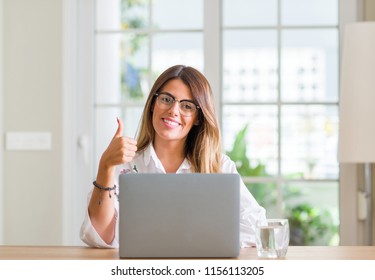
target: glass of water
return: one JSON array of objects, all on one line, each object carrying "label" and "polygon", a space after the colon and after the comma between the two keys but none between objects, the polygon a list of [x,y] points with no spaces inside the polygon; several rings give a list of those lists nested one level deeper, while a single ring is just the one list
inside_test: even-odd
[{"label": "glass of water", "polygon": [[268,220],[258,221],[256,225],[256,241],[257,253],[259,257],[268,258],[281,258],[286,256],[287,251],[289,243],[289,224],[287,219],[266,219]]}]

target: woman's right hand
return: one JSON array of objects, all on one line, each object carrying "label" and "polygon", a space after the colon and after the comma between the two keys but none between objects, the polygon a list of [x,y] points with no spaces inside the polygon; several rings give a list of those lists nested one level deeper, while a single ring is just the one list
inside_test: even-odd
[{"label": "woman's right hand", "polygon": [[117,130],[115,134],[107,148],[102,155],[100,162],[100,166],[105,169],[110,170],[118,165],[131,162],[133,159],[137,150],[137,142],[136,140],[122,135],[123,131],[123,124],[121,120],[117,117],[118,126]]}]

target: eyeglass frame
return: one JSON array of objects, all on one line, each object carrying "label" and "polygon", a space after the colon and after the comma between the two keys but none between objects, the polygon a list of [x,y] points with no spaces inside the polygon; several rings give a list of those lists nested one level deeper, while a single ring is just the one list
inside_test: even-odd
[{"label": "eyeglass frame", "polygon": [[[193,100],[185,99],[179,100],[174,97],[171,93],[167,92],[158,92],[154,93],[154,95],[157,100],[155,101],[158,102],[158,97],[162,94],[164,94],[172,98],[173,100],[173,101],[168,109],[172,108],[173,105],[176,101],[181,104],[183,102],[188,102],[195,106],[196,110],[197,111],[194,111],[192,115],[196,112],[201,109],[199,105],[196,104]],[[179,106],[180,113],[183,115],[184,115],[181,111],[181,107]],[[168,104],[163,103],[166,105]]]}]

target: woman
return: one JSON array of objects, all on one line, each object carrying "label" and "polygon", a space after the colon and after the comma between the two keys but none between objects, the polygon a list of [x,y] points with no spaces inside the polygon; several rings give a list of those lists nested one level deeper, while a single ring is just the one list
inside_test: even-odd
[{"label": "woman", "polygon": [[[215,115],[210,85],[204,75],[194,68],[181,65],[176,65],[163,72],[155,82],[147,99],[142,118],[138,141],[122,136],[123,124],[121,120],[117,118],[118,128],[108,147],[101,156],[96,180],[92,191],[89,195],[89,206],[81,230],[81,239],[90,246],[109,248],[118,247],[118,224],[117,220],[118,204],[116,197],[116,180],[120,172],[131,172],[133,168],[140,173],[189,173],[193,172],[206,173],[237,173],[235,165],[227,156],[222,154],[219,128]],[[257,219],[265,219],[265,211],[256,201],[241,181],[240,218],[240,235],[241,247],[251,246],[255,244],[255,239],[253,227]],[[126,169],[118,170],[119,165],[125,165]]]}]

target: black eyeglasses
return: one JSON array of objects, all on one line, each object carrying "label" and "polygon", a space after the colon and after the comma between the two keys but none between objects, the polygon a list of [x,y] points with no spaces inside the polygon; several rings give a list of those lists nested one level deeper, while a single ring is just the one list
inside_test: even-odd
[{"label": "black eyeglasses", "polygon": [[194,115],[197,110],[201,108],[191,100],[185,100],[187,99],[182,100],[178,100],[171,94],[167,92],[161,92],[159,93],[155,93],[154,96],[156,96],[157,100],[157,105],[162,109],[170,109],[176,101],[179,103],[179,109],[181,114],[185,116],[190,116]]}]

